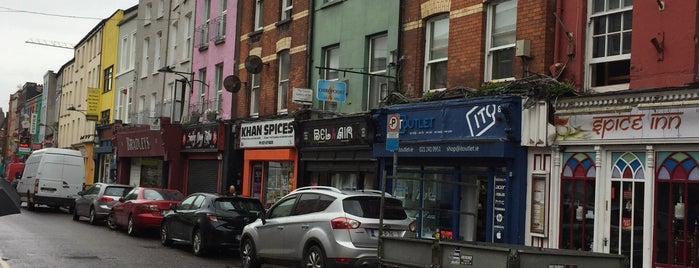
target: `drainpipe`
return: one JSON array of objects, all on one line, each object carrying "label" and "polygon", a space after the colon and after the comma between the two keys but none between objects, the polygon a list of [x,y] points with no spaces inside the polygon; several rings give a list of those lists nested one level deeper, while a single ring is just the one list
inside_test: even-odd
[{"label": "drainpipe", "polygon": [[308,20],[309,21],[307,39],[307,65],[306,72],[307,82],[306,86],[309,88],[312,88],[312,84],[311,80],[312,74],[311,70],[313,69],[313,38],[314,13],[315,11],[315,0],[310,0]]}]

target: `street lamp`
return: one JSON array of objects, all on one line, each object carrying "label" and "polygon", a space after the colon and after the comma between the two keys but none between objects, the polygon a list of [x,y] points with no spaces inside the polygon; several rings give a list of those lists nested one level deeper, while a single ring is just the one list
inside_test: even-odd
[{"label": "street lamp", "polygon": [[72,106],[67,107],[66,111],[67,110],[70,111],[79,112],[85,115],[87,115],[87,111],[85,110],[80,110],[75,108],[77,107],[70,105]]},{"label": "street lamp", "polygon": [[[185,84],[185,85],[189,85],[191,90],[194,88],[193,83],[195,81],[200,83],[204,85],[208,88],[210,86],[203,81],[192,78],[194,74],[193,72],[185,72],[177,71],[173,70],[170,66],[163,66],[156,71],[166,73],[172,73],[177,75],[181,77]],[[179,111],[186,115],[185,107],[189,107],[185,105],[185,92],[186,88],[183,88],[180,96],[181,100],[180,107]],[[174,116],[176,111],[173,111]],[[184,75],[190,76],[188,77]],[[174,110],[174,105],[173,108]]]}]

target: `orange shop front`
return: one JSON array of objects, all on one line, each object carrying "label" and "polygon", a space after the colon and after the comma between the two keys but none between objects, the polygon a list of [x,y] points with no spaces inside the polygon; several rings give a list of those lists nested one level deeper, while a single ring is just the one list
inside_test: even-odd
[{"label": "orange shop front", "polygon": [[259,198],[264,205],[268,207],[292,190],[296,188],[298,164],[293,121],[292,117],[283,119],[242,123],[240,127],[240,148],[244,150],[243,169],[243,180],[242,191],[243,195]]}]

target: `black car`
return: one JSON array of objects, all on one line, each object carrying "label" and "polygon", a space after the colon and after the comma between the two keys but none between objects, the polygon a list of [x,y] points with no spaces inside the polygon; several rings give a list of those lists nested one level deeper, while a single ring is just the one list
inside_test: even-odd
[{"label": "black car", "polygon": [[228,248],[238,249],[240,242],[240,236],[245,225],[256,220],[259,212],[264,210],[262,205],[258,199],[239,196],[231,196],[208,193],[195,193],[188,196],[176,205],[171,206],[172,211],[163,218],[160,230],[161,243],[167,247],[174,242],[191,244],[193,253],[198,256],[203,255],[207,250]]}]

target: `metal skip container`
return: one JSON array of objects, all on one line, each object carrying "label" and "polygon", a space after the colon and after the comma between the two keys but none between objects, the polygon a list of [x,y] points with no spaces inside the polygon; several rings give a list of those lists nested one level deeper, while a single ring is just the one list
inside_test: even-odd
[{"label": "metal skip container", "polygon": [[536,267],[551,268],[624,268],[629,267],[628,258],[622,255],[559,249],[550,249],[517,245],[490,243],[423,239],[411,238],[382,237],[380,243],[379,259],[382,267],[458,267],[462,268],[477,267],[504,268]]}]

